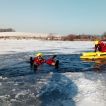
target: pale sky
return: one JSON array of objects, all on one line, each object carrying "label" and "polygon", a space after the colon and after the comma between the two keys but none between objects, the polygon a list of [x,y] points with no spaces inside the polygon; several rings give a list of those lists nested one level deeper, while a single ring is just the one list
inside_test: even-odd
[{"label": "pale sky", "polygon": [[105,32],[106,32],[106,0],[0,0],[0,28],[13,28],[17,31],[22,32],[33,32],[50,33],[69,34],[101,34]]}]

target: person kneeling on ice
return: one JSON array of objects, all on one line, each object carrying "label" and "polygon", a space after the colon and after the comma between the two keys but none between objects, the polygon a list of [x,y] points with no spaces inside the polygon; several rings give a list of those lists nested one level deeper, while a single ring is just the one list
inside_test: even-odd
[{"label": "person kneeling on ice", "polygon": [[36,56],[33,61],[33,64],[38,66],[46,62],[47,61],[43,58],[43,54],[41,53],[37,53]]},{"label": "person kneeling on ice", "polygon": [[102,41],[95,41],[95,52],[99,51],[102,52],[106,52],[106,43],[105,43]]}]

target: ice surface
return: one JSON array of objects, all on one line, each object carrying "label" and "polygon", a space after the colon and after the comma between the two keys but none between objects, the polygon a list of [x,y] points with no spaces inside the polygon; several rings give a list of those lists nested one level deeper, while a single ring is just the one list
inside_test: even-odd
[{"label": "ice surface", "polygon": [[[82,62],[74,57],[72,62],[69,58],[66,57],[70,57],[72,53],[73,54],[79,54],[83,52],[84,51],[93,51],[93,46],[94,48],[93,42],[83,41],[72,41],[74,42],[68,41],[52,41],[30,40],[0,40],[0,106],[106,106],[106,74],[105,72],[106,68],[104,67],[103,66],[101,70],[104,71],[99,73],[97,72],[92,71],[82,72],[68,72],[66,68],[63,70],[67,72],[62,73],[57,71],[57,72],[51,71],[53,72],[47,72],[50,68],[43,70],[38,70],[35,74],[29,67],[28,63],[24,61],[29,58],[30,55],[35,55],[36,52],[42,52],[46,55],[54,54],[61,55],[61,59],[64,59],[60,61],[66,61],[67,68],[68,66],[70,71],[72,66],[78,69],[76,70],[80,70],[80,65],[83,64],[85,69],[90,64],[87,64]],[[22,75],[18,74],[19,71]],[[73,63],[77,63],[75,65],[75,67]],[[74,56],[78,56],[80,55],[76,55]],[[70,63],[69,65],[69,61],[71,61]],[[47,71],[44,73],[42,72]]]},{"label": "ice surface", "polygon": [[0,40],[0,54],[13,53],[17,52],[21,52],[36,51],[34,52],[38,51],[42,51],[52,53],[56,53],[54,52],[58,53],[63,54],[80,53],[78,52],[93,50],[94,44],[93,46],[93,42],[77,41],[64,41],[66,42],[62,41],[50,41],[34,40]]}]

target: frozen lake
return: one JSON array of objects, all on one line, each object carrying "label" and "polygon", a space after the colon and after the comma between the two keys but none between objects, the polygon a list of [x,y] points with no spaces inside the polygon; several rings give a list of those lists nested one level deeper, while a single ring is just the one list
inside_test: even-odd
[{"label": "frozen lake", "polygon": [[[0,106],[86,106],[105,106],[106,104],[106,62],[104,61],[88,62],[90,61],[83,61],[79,58],[82,52],[87,51],[93,51],[94,46],[93,42],[77,41],[69,42],[71,41],[50,41],[30,40],[0,40]],[[39,68],[36,72],[31,69],[29,62],[29,60],[30,56],[34,56],[36,52],[41,52],[43,53],[45,58],[49,58],[52,55],[56,54],[57,58],[60,62],[60,64],[59,69],[56,69],[45,64],[39,67]]]}]

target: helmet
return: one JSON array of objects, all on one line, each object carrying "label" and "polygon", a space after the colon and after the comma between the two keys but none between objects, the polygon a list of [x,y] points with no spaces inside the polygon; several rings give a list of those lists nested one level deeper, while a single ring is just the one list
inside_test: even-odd
[{"label": "helmet", "polygon": [[93,42],[96,44],[97,44],[100,42],[98,41]]},{"label": "helmet", "polygon": [[41,53],[37,53],[36,56],[43,56],[43,54]]}]

